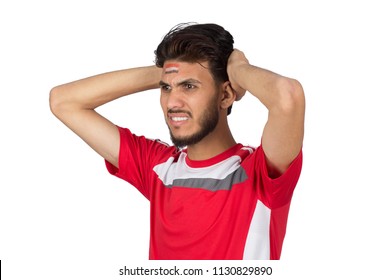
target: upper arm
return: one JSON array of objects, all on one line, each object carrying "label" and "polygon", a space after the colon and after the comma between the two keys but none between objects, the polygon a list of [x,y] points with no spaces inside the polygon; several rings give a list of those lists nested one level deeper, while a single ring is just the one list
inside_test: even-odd
[{"label": "upper arm", "polygon": [[64,97],[65,95],[61,87],[56,87],[51,90],[50,95],[50,107],[54,115],[64,123],[69,128],[88,144],[94,150],[109,162],[118,168],[118,162],[120,139],[118,127],[92,109],[87,109],[79,107],[71,102],[64,102]]},{"label": "upper arm", "polygon": [[278,93],[280,102],[276,105],[269,109],[268,119],[263,131],[262,140],[262,146],[266,156],[267,166],[269,170],[270,176],[277,177],[285,172],[291,163],[301,151],[303,142],[304,130],[305,99],[303,89],[299,82],[288,78],[283,78],[278,86]]}]

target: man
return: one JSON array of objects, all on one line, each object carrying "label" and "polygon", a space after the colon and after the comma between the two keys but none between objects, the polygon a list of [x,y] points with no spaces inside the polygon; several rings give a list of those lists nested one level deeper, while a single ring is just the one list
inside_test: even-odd
[{"label": "man", "polygon": [[[171,30],[164,38],[156,50],[156,65],[110,72],[70,83],[53,88],[50,95],[51,110],[60,120],[78,135],[105,159],[109,172],[127,181],[138,189],[150,202],[151,215],[150,242],[150,259],[279,259],[285,234],[290,202],[301,171],[305,103],[302,87],[297,81],[252,65],[248,61],[243,52],[233,49],[233,36],[217,24],[182,24]],[[157,88],[161,89],[160,102],[174,147],[133,134],[127,129],[118,127],[97,113],[94,109],[119,97]],[[246,90],[254,95],[268,110],[268,120],[263,131],[261,145],[256,148],[247,147],[236,143],[228,126],[227,117],[232,107],[233,102],[242,98]],[[253,123],[248,122],[242,128],[253,127]]]}]

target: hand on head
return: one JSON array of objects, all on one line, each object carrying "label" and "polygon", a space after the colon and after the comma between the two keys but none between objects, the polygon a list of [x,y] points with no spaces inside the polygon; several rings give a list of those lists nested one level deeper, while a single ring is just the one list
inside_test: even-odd
[{"label": "hand on head", "polygon": [[237,49],[234,49],[229,58],[228,63],[227,70],[229,78],[231,88],[236,95],[236,101],[240,100],[245,94],[246,90],[239,85],[236,81],[235,79],[236,71],[240,66],[249,64],[249,62],[245,56],[243,52]]}]

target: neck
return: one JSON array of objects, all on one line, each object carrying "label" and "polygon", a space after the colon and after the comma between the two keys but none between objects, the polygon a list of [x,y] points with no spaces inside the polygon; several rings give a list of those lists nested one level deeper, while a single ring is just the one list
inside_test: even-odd
[{"label": "neck", "polygon": [[192,160],[205,160],[213,157],[225,151],[235,145],[236,143],[230,130],[227,124],[217,125],[214,131],[213,131],[199,142],[193,145],[187,146],[187,151],[188,157]]}]

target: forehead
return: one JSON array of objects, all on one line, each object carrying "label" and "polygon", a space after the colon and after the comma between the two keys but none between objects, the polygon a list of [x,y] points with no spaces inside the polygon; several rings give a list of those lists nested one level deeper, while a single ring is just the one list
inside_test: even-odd
[{"label": "forehead", "polygon": [[201,63],[197,62],[193,63],[186,62],[175,60],[169,60],[164,63],[162,77],[165,78],[170,78],[178,76],[184,76],[187,78],[200,78],[204,79],[207,78],[211,78],[211,74],[208,68],[208,62]]}]

